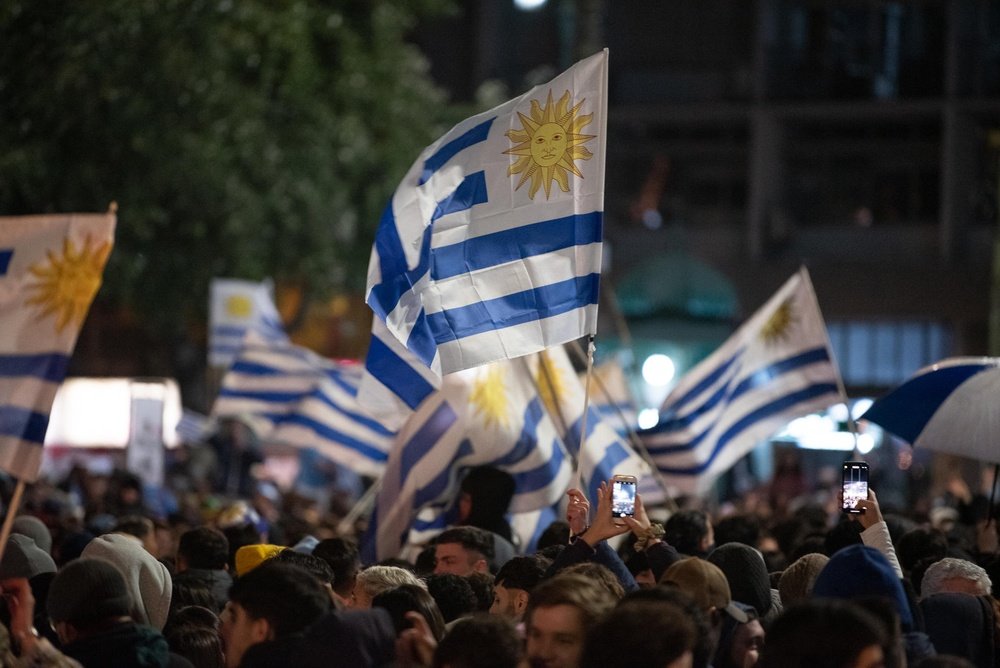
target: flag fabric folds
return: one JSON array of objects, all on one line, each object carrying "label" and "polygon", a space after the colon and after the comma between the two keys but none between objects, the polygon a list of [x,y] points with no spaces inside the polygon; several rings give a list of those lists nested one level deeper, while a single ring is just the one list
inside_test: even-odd
[{"label": "flag fabric folds", "polygon": [[[617,360],[612,359],[593,366],[589,393],[591,404],[600,416],[622,436],[627,437],[630,431],[638,430],[638,411],[622,366]],[[580,381],[585,382],[586,372],[581,372]]]},{"label": "flag fabric folds", "polygon": [[104,267],[112,249],[116,217],[110,212],[106,214],[71,214],[0,218],[0,469],[27,482],[36,481],[41,463],[44,439],[55,394],[65,375],[76,340],[91,303],[101,284]]},{"label": "flag fabric folds", "polygon": [[668,482],[685,493],[702,491],[756,445],[792,419],[843,401],[839,372],[831,355],[826,329],[807,270],[803,268],[792,277],[715,352],[688,372],[670,393],[661,408],[658,426],[639,432],[653,460]]},{"label": "flag fabric folds", "polygon": [[274,301],[272,281],[257,282],[237,279],[215,278],[210,286],[210,323],[209,364],[218,367],[228,367],[233,361],[241,348],[244,337],[251,329],[266,340],[284,341],[288,339]]},{"label": "flag fabric folds", "polygon": [[237,417],[248,421],[260,438],[303,448],[313,448],[329,459],[365,475],[378,475],[383,470],[394,433],[366,413],[356,399],[362,370],[359,364],[333,362],[295,344],[267,339],[252,331],[246,337],[243,347],[222,381],[222,386],[212,410],[213,417]]},{"label": "flag fabric folds", "polygon": [[529,354],[595,332],[602,243],[605,131],[607,103],[607,51],[582,61],[550,82],[494,109],[461,122],[421,154],[397,188],[379,223],[369,268],[366,300],[387,331],[437,376],[495,361]]}]

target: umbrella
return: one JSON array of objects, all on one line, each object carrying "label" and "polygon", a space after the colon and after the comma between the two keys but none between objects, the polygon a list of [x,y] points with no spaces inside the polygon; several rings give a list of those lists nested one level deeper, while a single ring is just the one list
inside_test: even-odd
[{"label": "umbrella", "polygon": [[960,357],[947,359],[922,369],[901,385],[875,402],[861,417],[877,424],[909,442],[915,447],[923,447],[939,452],[957,455],[995,464],[994,484],[1000,468],[1000,357]]}]

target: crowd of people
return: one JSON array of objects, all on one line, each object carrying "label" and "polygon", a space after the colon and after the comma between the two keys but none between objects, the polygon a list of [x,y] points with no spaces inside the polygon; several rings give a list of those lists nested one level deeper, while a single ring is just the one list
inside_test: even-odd
[{"label": "crowd of people", "polygon": [[996,594],[998,539],[985,499],[962,495],[932,519],[882,511],[874,489],[860,505],[864,512],[848,515],[806,502],[781,515],[738,508],[722,517],[694,507],[678,509],[656,522],[637,495],[633,517],[614,517],[612,488],[604,483],[593,500],[574,488],[567,494],[565,518],[552,524],[527,554],[504,518],[504,475],[488,468],[469,472],[462,487],[457,523],[407,555],[372,564],[361,563],[355,531],[344,533],[309,501],[261,484],[247,486],[244,499],[190,484],[163,499],[126,472],[99,476],[80,468],[57,486],[43,481],[28,488],[0,562],[0,654],[4,666],[396,666],[485,667],[773,668],[985,667],[1000,666],[1000,607]]}]

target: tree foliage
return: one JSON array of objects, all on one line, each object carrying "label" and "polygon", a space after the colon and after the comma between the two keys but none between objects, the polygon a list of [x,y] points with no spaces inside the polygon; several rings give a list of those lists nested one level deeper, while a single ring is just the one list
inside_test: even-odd
[{"label": "tree foliage", "polygon": [[207,286],[212,276],[279,279],[304,285],[316,291],[363,286],[372,235],[388,197],[413,159],[443,128],[446,111],[443,96],[429,78],[424,57],[404,39],[420,14],[444,9],[443,0],[26,0],[0,3],[0,213],[6,215],[63,211],[101,211],[114,199],[120,204],[116,247],[106,273],[102,297],[135,308],[153,328],[172,327],[205,317]]}]

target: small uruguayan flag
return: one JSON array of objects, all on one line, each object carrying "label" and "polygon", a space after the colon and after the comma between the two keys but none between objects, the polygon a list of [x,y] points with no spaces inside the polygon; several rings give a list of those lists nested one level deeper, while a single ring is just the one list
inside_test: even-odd
[{"label": "small uruguayan flag", "polygon": [[[461,122],[422,153],[397,188],[377,231],[368,273],[367,302],[392,335],[438,376],[494,361],[530,354],[595,332],[602,245],[605,128],[607,111],[607,51],[582,61],[548,83],[494,109]],[[369,369],[379,366],[369,353]]]},{"label": "small uruguayan flag", "polygon": [[330,460],[366,475],[379,475],[384,468],[393,433],[367,414],[356,400],[362,369],[359,364],[334,362],[294,344],[264,338],[252,332],[247,335],[243,347],[224,378],[212,412],[213,417],[238,417],[250,423],[261,439],[302,448],[313,448]]},{"label": "small uruguayan flag", "polygon": [[237,279],[225,279],[217,278],[212,280],[210,291],[210,309],[209,364],[218,367],[228,367],[239,353],[245,335],[252,330],[265,339],[276,341],[287,341],[287,335],[275,304],[272,281],[257,282]]},{"label": "small uruguayan flag", "polygon": [[116,218],[113,213],[91,215],[73,214],[0,218],[0,469],[28,482],[36,480],[41,462],[43,443],[55,394],[66,373],[71,353],[91,303],[101,284],[104,267],[112,248]]},{"label": "small uruguayan flag", "polygon": [[754,447],[792,419],[843,401],[838,369],[831,355],[825,324],[806,268],[794,275],[716,351],[685,375],[661,406],[658,426],[639,432],[653,460],[668,482],[684,493],[702,491]]}]

